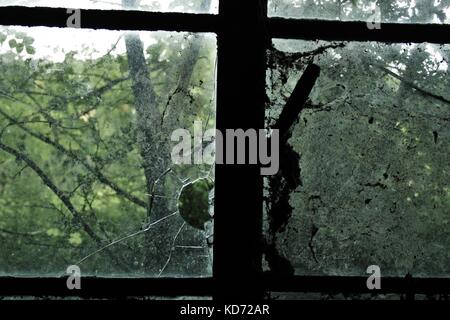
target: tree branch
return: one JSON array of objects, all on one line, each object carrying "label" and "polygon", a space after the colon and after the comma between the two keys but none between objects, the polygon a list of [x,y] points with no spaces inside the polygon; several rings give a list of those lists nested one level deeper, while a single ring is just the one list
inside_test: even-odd
[{"label": "tree branch", "polygon": [[58,188],[51,180],[41,169],[35,162],[22,153],[0,142],[0,148],[11,155],[24,162],[39,176],[44,183],[63,203],[66,207],[72,214],[81,224],[86,233],[96,242],[101,243],[101,239],[97,236],[90,226],[86,223],[82,217],[76,210],[70,200],[64,192],[58,189]]},{"label": "tree branch", "polygon": [[[79,212],[75,209],[68,196],[55,185],[51,180],[34,161],[24,154],[0,142],[0,149],[1,149],[13,156],[17,159],[22,161],[26,163],[41,179],[44,183],[61,201],[65,206],[72,214],[76,221],[80,223],[83,229],[89,236],[92,239],[99,245],[102,245],[102,240],[94,231],[90,226],[83,218]],[[109,255],[115,262],[120,264],[127,269],[127,267],[116,257],[109,251],[106,251]]]},{"label": "tree branch", "polygon": [[426,96],[428,96],[440,101],[446,104],[450,104],[450,100],[449,100],[442,96],[434,94],[423,89],[412,82],[397,74],[393,72],[384,66],[380,65],[376,65],[376,67],[382,70],[386,73],[395,78],[401,81],[412,88],[418,91],[422,94]]},{"label": "tree branch", "polygon": [[38,139],[47,144],[51,145],[59,151],[80,163],[93,174],[95,175],[100,182],[108,186],[113,190],[119,195],[127,199],[135,204],[144,208],[148,208],[147,203],[130,194],[121,188],[112,181],[107,178],[101,171],[87,163],[82,157],[72,151],[68,150],[62,145],[39,133],[34,132],[25,126],[21,124],[15,119],[10,116],[0,109],[0,114],[10,121],[16,124],[20,128],[32,136]]}]

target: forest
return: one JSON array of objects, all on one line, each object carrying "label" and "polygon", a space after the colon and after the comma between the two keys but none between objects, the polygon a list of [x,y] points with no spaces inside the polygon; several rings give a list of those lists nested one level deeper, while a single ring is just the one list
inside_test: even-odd
[{"label": "forest", "polygon": [[[215,128],[215,88],[216,44],[215,35],[160,32],[122,32],[98,30],[3,27],[0,31],[0,67],[2,75],[0,88],[0,273],[6,275],[31,275],[62,276],[70,265],[79,265],[83,275],[108,276],[204,276],[211,274],[211,258],[204,233],[185,222],[178,212],[179,197],[183,187],[199,178],[213,176],[211,165],[174,166],[170,160],[171,134],[177,128],[191,129],[196,120],[202,121],[206,129]],[[210,1],[197,1],[200,8],[210,5]],[[130,1],[123,1],[126,9]]]},{"label": "forest", "polygon": [[[214,165],[173,165],[170,160],[171,134],[176,129],[191,129],[194,122],[202,121],[206,129],[215,129],[216,54],[216,35],[167,32],[137,32],[71,29],[0,27],[0,243],[0,275],[62,276],[69,265],[79,265],[84,275],[133,277],[138,276],[211,276],[212,257],[208,231],[186,219],[179,211],[182,191],[201,177],[209,180],[191,200],[211,198]],[[386,275],[446,276],[450,271],[450,183],[450,142],[449,46],[427,43],[325,42],[275,39],[267,52],[267,89],[266,124],[269,129],[273,125],[306,67],[313,62],[320,67],[321,73],[289,141],[299,174],[296,187],[283,195],[266,178],[265,240],[287,264],[286,272],[302,275],[364,275],[368,266],[377,264]],[[270,0],[269,16],[296,18],[369,21],[377,11],[382,30],[384,22],[413,23],[450,23],[450,1],[412,0]],[[108,4],[97,1],[82,2],[109,9],[164,10],[187,12],[216,12],[210,0],[182,1],[122,1]],[[286,209],[284,223],[274,226],[270,217],[280,200]],[[36,1],[3,1],[0,5],[55,5],[51,0]],[[264,265],[266,272],[278,267],[268,258]]]},{"label": "forest", "polygon": [[[380,266],[383,276],[403,277],[408,274],[419,277],[435,277],[448,276],[450,269],[449,236],[450,200],[449,185],[450,163],[450,133],[448,125],[450,118],[449,70],[450,46],[429,43],[328,42],[321,41],[276,40],[268,58],[267,89],[267,126],[274,123],[306,67],[313,62],[320,67],[320,75],[290,139],[289,143],[297,158],[296,167],[300,173],[295,187],[288,190],[290,196],[277,195],[278,190],[268,186],[266,236],[287,263],[282,272],[301,275],[364,276],[368,267],[372,265]],[[376,5],[381,12],[380,26],[383,31],[383,22],[420,23],[449,23],[449,2],[443,1],[272,1],[272,13],[282,16],[366,21]],[[270,217],[280,208],[289,208],[282,223],[273,224]],[[278,266],[268,261],[266,270],[276,270]]]}]

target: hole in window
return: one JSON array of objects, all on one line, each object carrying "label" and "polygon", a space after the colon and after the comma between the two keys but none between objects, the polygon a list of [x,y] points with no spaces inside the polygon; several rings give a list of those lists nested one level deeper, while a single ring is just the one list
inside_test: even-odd
[{"label": "hole in window", "polygon": [[450,5],[448,1],[414,0],[381,1],[369,0],[327,0],[323,1],[313,0],[269,0],[269,16],[297,18],[323,19],[349,21],[355,20],[375,22],[419,23],[450,23]]},{"label": "hole in window", "polygon": [[146,11],[169,12],[196,13],[205,13],[218,14],[218,0],[110,0],[106,1],[88,0],[78,0],[75,5],[74,1],[68,0],[4,0],[0,5],[1,6],[17,6],[42,7],[71,8],[88,9],[121,10],[125,9],[132,10]]},{"label": "hole in window", "polygon": [[[276,40],[269,56],[269,69],[267,75],[267,93],[270,99],[267,111],[267,120],[269,127],[277,117],[307,65],[314,63],[321,67],[321,73],[311,93],[285,150],[287,156],[281,158],[288,169],[280,179],[266,180],[267,205],[266,234],[271,248],[266,255],[265,269],[289,274],[310,275],[364,276],[368,267],[373,265],[380,266],[383,276],[405,276],[408,272],[414,276],[448,276],[450,270],[449,257],[450,197],[449,174],[450,129],[448,125],[450,117],[449,73],[448,64],[450,49],[449,45],[421,44],[393,44],[346,42],[313,42]],[[291,177],[296,171],[300,175]]]},{"label": "hole in window", "polygon": [[216,35],[160,32],[123,32],[41,28],[1,27],[0,32],[0,67],[2,75],[0,88],[0,275],[63,276],[70,265],[77,265],[84,276],[144,276],[159,277],[210,276],[212,263],[211,218],[202,229],[191,221],[200,214],[211,213],[214,190],[213,165],[176,165],[171,159],[171,133],[179,128],[191,131],[195,122],[201,121],[204,130],[215,128],[215,87]]}]

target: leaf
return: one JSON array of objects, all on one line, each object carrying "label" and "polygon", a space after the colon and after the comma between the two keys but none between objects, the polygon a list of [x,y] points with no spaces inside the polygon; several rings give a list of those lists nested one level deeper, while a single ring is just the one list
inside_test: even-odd
[{"label": "leaf", "polygon": [[35,49],[31,46],[26,46],[26,52],[29,54],[35,54]]},{"label": "leaf", "polygon": [[19,43],[21,44],[17,44],[16,49],[17,53],[21,53],[23,51],[24,47],[23,43]]},{"label": "leaf", "polygon": [[1,33],[0,34],[0,44],[4,44],[2,43],[6,40],[7,36]]},{"label": "leaf", "polygon": [[120,71],[121,73],[125,73],[128,72],[128,66],[126,62],[124,63],[120,63]]},{"label": "leaf", "polygon": [[76,232],[71,234],[69,239],[69,243],[75,246],[77,246],[81,245],[83,241],[80,233]]},{"label": "leaf", "polygon": [[61,235],[61,231],[59,229],[55,228],[50,228],[52,229],[48,229],[46,233],[47,233],[48,236],[53,237],[59,237]]},{"label": "leaf", "polygon": [[128,63],[127,59],[126,59],[122,56],[118,56],[117,60],[118,60],[120,68],[119,66],[119,68],[121,73],[125,73],[129,71]]},{"label": "leaf", "polygon": [[34,40],[32,37],[27,36],[27,38],[26,36],[23,40],[23,43],[27,46],[29,46],[33,44]]},{"label": "leaf", "polygon": [[17,45],[17,41],[15,39],[11,39],[9,42],[9,45],[11,49],[16,47]]},{"label": "leaf", "polygon": [[15,34],[16,38],[21,39],[23,39],[27,37],[26,33],[22,32],[16,32]]}]

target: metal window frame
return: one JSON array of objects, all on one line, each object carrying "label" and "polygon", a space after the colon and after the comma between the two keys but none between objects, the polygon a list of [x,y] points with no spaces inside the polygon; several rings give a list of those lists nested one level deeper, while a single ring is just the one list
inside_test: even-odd
[{"label": "metal window frame", "polygon": [[[273,18],[267,17],[267,0],[250,0],[242,1],[220,0],[218,15],[106,10],[82,10],[82,28],[92,29],[197,32],[217,33],[218,43],[217,126],[219,130],[239,128],[264,128],[266,52],[272,38],[315,40],[399,42],[413,42],[450,43],[450,25],[383,23],[381,30],[369,30],[364,22],[348,22],[317,20]],[[215,234],[213,278],[172,279],[140,278],[127,279],[109,278],[83,278],[82,291],[69,291],[66,287],[64,278],[26,278],[0,277],[0,296],[42,296],[111,298],[153,296],[167,297],[186,296],[207,296],[219,301],[230,299],[262,299],[266,292],[372,293],[367,289],[365,277],[324,277],[269,275],[262,272],[262,223],[263,181],[257,165],[234,166],[216,165]],[[2,7],[0,11],[0,25],[66,27],[67,9],[35,7]],[[414,299],[414,294],[450,294],[450,278],[427,278],[417,279],[407,278],[383,278],[383,289],[376,293],[394,293],[405,294],[407,298]]]}]

